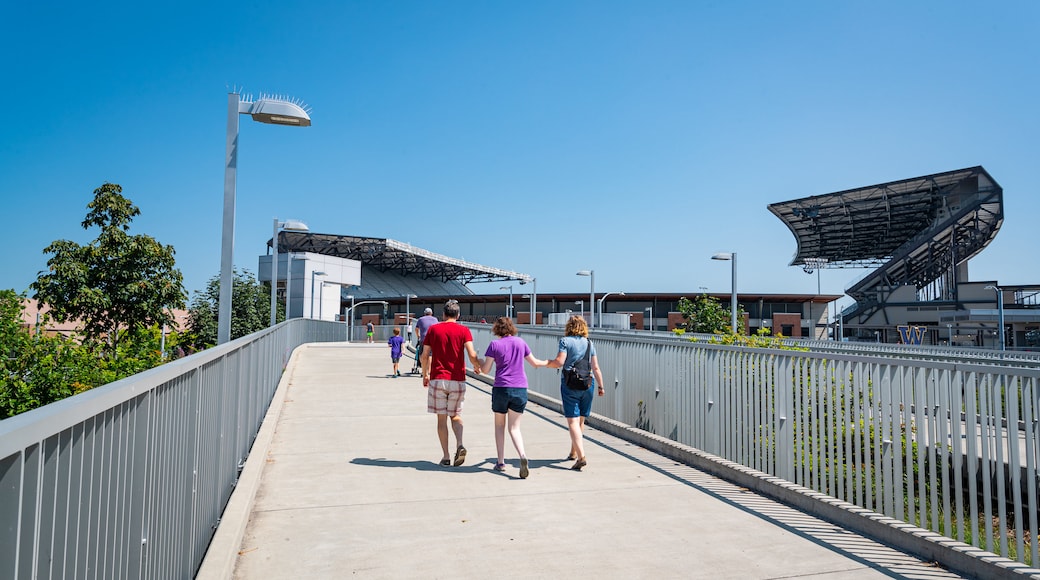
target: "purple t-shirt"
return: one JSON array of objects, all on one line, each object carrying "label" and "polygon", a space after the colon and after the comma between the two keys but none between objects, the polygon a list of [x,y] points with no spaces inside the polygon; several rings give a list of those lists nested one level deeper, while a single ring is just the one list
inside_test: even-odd
[{"label": "purple t-shirt", "polygon": [[429,328],[440,321],[437,318],[431,315],[425,315],[416,320],[416,331],[418,335],[418,339],[421,343],[423,341]]},{"label": "purple t-shirt", "polygon": [[388,344],[391,349],[391,358],[401,358],[402,352],[402,347],[404,340],[401,336],[397,335],[389,337]]},{"label": "purple t-shirt", "polygon": [[507,336],[491,342],[485,353],[485,357],[493,358],[496,368],[496,372],[493,386],[500,387],[527,388],[528,384],[524,368],[525,357],[531,354],[531,350],[524,340],[515,336]]}]

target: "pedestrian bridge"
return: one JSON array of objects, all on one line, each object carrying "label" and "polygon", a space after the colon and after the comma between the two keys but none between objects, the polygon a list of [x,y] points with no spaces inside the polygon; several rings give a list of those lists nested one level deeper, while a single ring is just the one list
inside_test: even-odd
[{"label": "pedestrian bridge", "polygon": [[[236,578],[549,577],[573,573],[604,577],[765,578],[788,577],[894,578],[1026,577],[1039,571],[731,461],[676,441],[685,428],[668,428],[668,438],[652,434],[666,425],[669,414],[652,407],[652,397],[667,397],[672,384],[657,373],[674,354],[665,340],[626,347],[651,358],[638,368],[635,358],[621,355],[609,337],[595,336],[607,377],[618,377],[612,393],[597,401],[587,438],[588,468],[571,472],[565,424],[552,395],[557,371],[531,368],[532,402],[522,424],[532,475],[520,481],[512,445],[506,440],[507,472],[496,473],[489,385],[472,377],[464,411],[467,460],[461,468],[440,468],[434,418],[425,412],[426,395],[418,376],[391,378],[388,351],[383,345],[337,343],[343,325],[317,321],[292,322],[0,423],[0,578]],[[629,372],[646,375],[653,386],[629,424],[609,416],[626,406]],[[538,356],[552,355],[554,337],[549,330],[525,335]],[[490,336],[478,326],[474,338],[481,353]],[[702,382],[708,375],[690,376],[686,382]]]}]

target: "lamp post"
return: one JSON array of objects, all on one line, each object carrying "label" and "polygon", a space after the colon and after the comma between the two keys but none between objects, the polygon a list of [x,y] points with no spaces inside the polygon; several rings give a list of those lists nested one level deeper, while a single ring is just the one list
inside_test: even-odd
[{"label": "lamp post", "polygon": [[[532,284],[532,291],[530,295],[530,319],[529,323],[533,326],[536,325],[537,286],[536,278],[530,278],[529,280]],[[521,285],[527,282],[525,281],[521,281]]]},{"label": "lamp post", "polygon": [[[811,275],[815,269],[817,276],[817,298],[822,294],[821,289],[821,282],[820,273],[823,268],[829,261],[827,258],[805,258],[803,262],[803,269],[806,273]],[[811,306],[810,307],[810,318],[812,317]],[[826,324],[829,325],[829,318]],[[825,309],[825,314],[829,313]]]},{"label": "lamp post", "polygon": [[[575,274],[579,276],[590,276],[590,311],[595,304],[594,275],[594,270],[580,270]],[[593,311],[590,315],[590,327],[595,327],[594,313]]]},{"label": "lamp post", "polygon": [[712,260],[726,260],[731,261],[731,274],[732,278],[731,285],[731,330],[735,335],[737,332],[737,252],[723,252],[712,255]]},{"label": "lamp post", "polygon": [[653,325],[653,306],[644,308],[644,311],[647,311],[649,313],[648,324],[648,330],[652,332],[654,330]]},{"label": "lamp post", "polygon": [[[276,290],[278,279],[278,270],[279,242],[278,237],[279,229],[283,228],[288,231],[299,231],[304,232],[309,231],[308,226],[302,222],[295,220],[288,220],[281,222],[274,217],[273,224],[272,249],[273,247],[271,274],[271,306],[270,327],[276,323]],[[289,302],[289,282],[291,274],[291,259],[291,253],[289,253],[287,271],[286,298],[286,319],[289,318],[288,312]]]},{"label": "lamp post", "polygon": [[1002,291],[999,286],[993,285],[989,285],[984,287],[986,289],[990,289],[995,291],[997,297],[998,315],[998,329],[1000,340],[1000,350],[1002,351],[1006,350],[1006,340],[1004,324],[1004,315],[1003,296]]},{"label": "lamp post", "polygon": [[218,305],[218,330],[217,343],[221,344],[229,342],[231,333],[231,308],[233,279],[233,255],[235,220],[238,134],[240,114],[250,114],[254,121],[271,124],[302,126],[309,126],[311,123],[308,111],[297,102],[263,96],[255,102],[250,98],[242,99],[240,93],[234,92],[228,94],[228,112],[226,136],[226,149],[222,233],[220,283]]},{"label": "lamp post", "polygon": [[953,345],[953,338],[952,323],[947,323],[946,325],[948,329],[948,341],[950,346],[952,347]]},{"label": "lamp post", "polygon": [[622,291],[617,293],[613,292],[609,292],[605,293],[602,297],[598,299],[598,319],[600,327],[602,328],[603,318],[603,305],[605,300],[609,295],[613,294],[617,294],[621,296],[625,296],[625,292]]},{"label": "lamp post", "polygon": [[514,309],[513,300],[513,288],[513,285],[503,286],[498,289],[508,289],[509,293],[509,301],[507,313],[507,317],[512,318]]},{"label": "lamp post", "polygon": [[[388,302],[380,300],[365,300],[360,302],[354,303],[354,296],[348,296],[351,300],[351,306],[347,310],[347,314],[351,322],[350,326],[347,327],[352,329],[352,320],[354,315],[353,313],[355,306],[360,306],[366,304],[371,304],[378,303],[383,305],[384,309],[384,316],[386,313],[386,308],[389,304]],[[348,336],[348,343],[350,338],[353,338]]]},{"label": "lamp post", "polygon": [[347,342],[349,343],[352,339],[352,330],[353,324],[352,315],[353,309],[355,302],[355,295],[349,295],[345,297],[351,301],[351,307],[347,310],[345,314],[345,318],[347,323]]},{"label": "lamp post", "polygon": [[312,271],[311,301],[310,308],[310,318],[313,319],[314,309],[314,302],[315,276],[327,276],[326,272],[316,271]]},{"label": "lamp post", "polygon": [[405,295],[406,299],[406,318],[405,323],[408,341],[411,342],[411,320],[412,316],[410,310],[410,299],[419,297],[414,294],[409,293]]},{"label": "lamp post", "polygon": [[[584,300],[578,300],[574,302],[575,304],[580,306],[580,314],[583,319],[584,317]],[[591,319],[591,314],[590,317]]]},{"label": "lamp post", "polygon": [[323,290],[326,285],[330,285],[330,283],[323,281],[320,287],[319,296],[319,320],[323,320]]}]

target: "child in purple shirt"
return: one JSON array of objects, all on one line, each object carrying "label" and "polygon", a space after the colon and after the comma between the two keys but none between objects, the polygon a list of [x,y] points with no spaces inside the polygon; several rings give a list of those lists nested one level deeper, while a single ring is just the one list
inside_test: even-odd
[{"label": "child in purple shirt", "polygon": [[388,344],[391,350],[391,357],[393,365],[393,377],[396,378],[402,375],[399,370],[399,362],[402,355],[402,347],[404,340],[401,336],[400,328],[395,327],[393,330],[393,336],[389,337]]},{"label": "child in purple shirt", "polygon": [[519,423],[527,403],[527,379],[523,365],[524,359],[535,368],[547,366],[547,362],[533,356],[529,347],[522,339],[516,336],[516,329],[510,318],[500,317],[495,322],[492,331],[500,339],[490,342],[481,365],[480,372],[487,374],[494,363],[496,369],[492,392],[492,409],[495,421],[495,435],[498,458],[494,469],[501,472],[505,470],[504,457],[504,433],[508,419],[509,434],[520,458],[520,478],[525,479],[529,474],[528,460],[525,453]]}]

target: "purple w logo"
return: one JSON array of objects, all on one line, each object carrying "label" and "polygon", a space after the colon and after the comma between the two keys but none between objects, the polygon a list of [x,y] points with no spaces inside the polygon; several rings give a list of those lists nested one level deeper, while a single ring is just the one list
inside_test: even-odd
[{"label": "purple w logo", "polygon": [[898,326],[897,328],[903,344],[914,345],[921,345],[926,328],[921,326]]}]

